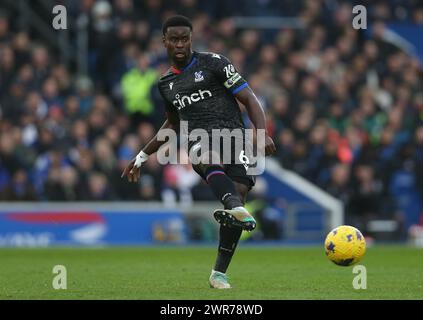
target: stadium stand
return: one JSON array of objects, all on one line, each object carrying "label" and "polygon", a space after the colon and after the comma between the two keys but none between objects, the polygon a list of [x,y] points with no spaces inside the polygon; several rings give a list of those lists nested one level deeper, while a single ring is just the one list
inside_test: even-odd
[{"label": "stadium stand", "polygon": [[[365,222],[375,220],[383,223],[370,225],[377,231],[385,221],[393,221],[402,228],[418,223],[421,216],[423,193],[423,84],[421,55],[410,52],[389,32],[390,24],[408,23],[422,29],[423,9],[419,1],[375,1],[368,5],[369,30],[355,30],[351,27],[352,1],[244,1],[241,7],[235,1],[181,1],[84,0],[67,3],[69,31],[55,31],[57,38],[64,32],[66,43],[56,43],[23,18],[13,19],[18,13],[12,1],[2,1],[0,8],[0,201],[95,201],[133,200],[156,201],[167,199],[213,200],[211,195],[189,166],[161,166],[151,156],[139,185],[129,184],[119,177],[124,167],[161,125],[165,109],[155,83],[168,67],[161,41],[161,22],[172,13],[182,13],[193,19],[195,33],[194,44],[196,50],[218,52],[227,56],[245,77],[262,103],[268,119],[268,128],[279,150],[274,157],[285,169],[294,171],[342,201],[349,221],[366,232]],[[39,1],[32,1],[29,10],[49,23],[52,16]],[[256,25],[246,26],[241,17],[251,17]],[[274,26],[264,24],[264,17],[273,17]]]}]

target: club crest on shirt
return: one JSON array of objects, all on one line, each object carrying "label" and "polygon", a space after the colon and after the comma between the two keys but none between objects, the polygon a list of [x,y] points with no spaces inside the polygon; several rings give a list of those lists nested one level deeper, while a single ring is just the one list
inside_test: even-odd
[{"label": "club crest on shirt", "polygon": [[204,80],[204,77],[202,73],[204,71],[197,71],[199,72],[195,72],[195,80],[194,78],[195,82],[199,82]]},{"label": "club crest on shirt", "polygon": [[172,90],[173,86],[174,83],[172,82],[170,82],[169,85],[170,90]]}]

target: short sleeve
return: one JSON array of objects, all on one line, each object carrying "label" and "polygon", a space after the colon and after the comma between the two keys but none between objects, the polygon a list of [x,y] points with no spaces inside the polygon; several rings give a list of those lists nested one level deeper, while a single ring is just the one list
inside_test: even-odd
[{"label": "short sleeve", "polygon": [[211,62],[212,70],[215,75],[220,83],[227,89],[234,94],[238,93],[240,91],[248,86],[248,84],[246,81],[239,73],[228,58],[218,54],[211,54]]}]

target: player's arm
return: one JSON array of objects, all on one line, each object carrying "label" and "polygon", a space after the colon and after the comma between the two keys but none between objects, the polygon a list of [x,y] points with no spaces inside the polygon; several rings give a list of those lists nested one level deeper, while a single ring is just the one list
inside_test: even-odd
[{"label": "player's arm", "polygon": [[236,93],[235,96],[246,108],[250,119],[254,126],[256,130],[259,129],[265,130],[265,156],[270,155],[276,153],[276,148],[274,142],[268,134],[266,127],[266,121],[264,112],[257,98],[251,88],[247,86],[242,90]]},{"label": "player's arm", "polygon": [[166,111],[167,118],[159,130],[157,134],[153,137],[127,166],[124,170],[121,176],[122,178],[126,176],[129,182],[136,182],[139,180],[141,168],[142,164],[147,161],[149,156],[157,151],[166,141],[158,139],[159,131],[166,129],[170,129],[179,132],[179,118],[176,112],[168,108],[168,111]]},{"label": "player's arm", "polygon": [[178,115],[174,112],[168,111],[166,111],[167,118],[159,130],[159,131],[145,146],[141,151],[142,152],[148,155],[150,155],[158,151],[158,149],[167,141],[159,141],[157,137],[159,134],[160,130],[169,129],[179,132],[179,119]]}]

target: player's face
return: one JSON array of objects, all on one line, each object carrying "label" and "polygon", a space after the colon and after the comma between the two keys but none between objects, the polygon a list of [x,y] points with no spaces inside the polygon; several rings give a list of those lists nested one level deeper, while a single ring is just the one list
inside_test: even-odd
[{"label": "player's face", "polygon": [[169,58],[174,62],[179,65],[183,65],[187,62],[191,55],[192,42],[191,31],[189,27],[181,26],[173,27],[168,27],[167,31],[163,38],[164,45],[167,50]]}]

